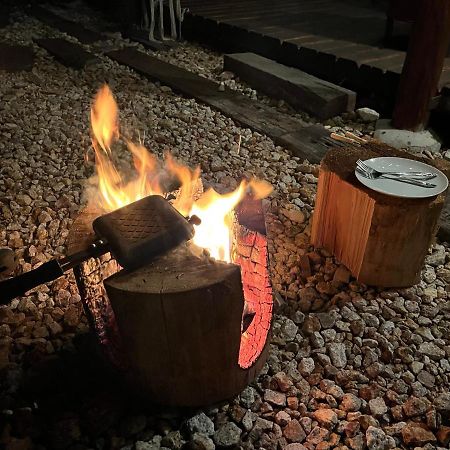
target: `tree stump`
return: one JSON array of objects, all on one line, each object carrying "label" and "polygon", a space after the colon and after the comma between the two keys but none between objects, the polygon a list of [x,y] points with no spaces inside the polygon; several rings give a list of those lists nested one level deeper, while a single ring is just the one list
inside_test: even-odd
[{"label": "tree stump", "polygon": [[130,272],[122,271],[103,281],[113,309],[122,340],[123,352],[128,361],[127,375],[132,385],[144,395],[159,404],[193,407],[212,404],[228,399],[241,392],[256,376],[265,362],[267,355],[267,341],[272,315],[272,294],[269,280],[267,260],[267,243],[263,234],[264,222],[255,225],[258,218],[255,207],[248,207],[243,214],[253,214],[246,226],[255,226],[256,230],[249,229],[238,221],[239,211],[233,227],[233,258],[237,264],[231,264],[193,255],[188,245],[179,247],[143,268]]},{"label": "tree stump", "polygon": [[233,370],[237,365],[241,335],[240,327],[244,304],[243,290],[238,266],[196,257],[186,248],[176,250],[141,269],[129,273],[123,272],[109,278],[104,283],[114,311],[123,342],[124,351],[130,363],[130,375],[149,397],[158,403],[192,406],[223,400],[222,395],[223,390],[238,393],[241,389],[240,381],[233,376]]},{"label": "tree stump", "polygon": [[434,165],[449,176],[449,165],[444,161],[430,161],[379,143],[370,143],[360,148],[340,148],[330,150],[321,163],[315,209],[313,217],[311,241],[314,246],[327,249],[352,272],[360,283],[385,287],[403,287],[410,286],[418,282],[425,257],[438,228],[438,219],[446,198],[443,194],[426,199],[407,199],[385,195],[371,190],[360,183],[354,174],[357,159],[366,159],[382,156],[394,156],[419,160]]},{"label": "tree stump", "polygon": [[[120,267],[109,254],[99,258],[91,258],[74,271],[87,316],[105,351],[114,364],[121,369],[133,388],[155,403],[177,406],[199,406],[212,404],[232,397],[242,391],[257,375],[266,361],[273,304],[268,265],[267,242],[262,202],[246,199],[236,210],[231,231],[233,265],[195,256],[184,247],[180,247],[143,268],[132,272],[120,271]],[[69,254],[93,242],[92,221],[99,213],[94,211],[84,211],[74,223],[69,238]]]}]

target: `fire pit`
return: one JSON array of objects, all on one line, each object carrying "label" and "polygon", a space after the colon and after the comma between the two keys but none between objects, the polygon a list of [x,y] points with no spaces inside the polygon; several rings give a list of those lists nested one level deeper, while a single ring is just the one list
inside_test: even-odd
[{"label": "fire pit", "polygon": [[[272,315],[272,297],[267,264],[267,246],[262,202],[246,198],[235,211],[232,230],[231,264],[193,255],[187,247],[179,248],[140,269],[130,272],[123,271],[109,254],[99,258],[91,258],[74,271],[87,316],[105,351],[115,366],[123,370],[132,385],[156,403],[180,406],[197,406],[216,403],[237,394],[249,384],[261,369],[266,360],[268,337]],[[69,252],[75,251],[94,240],[91,224],[96,212],[85,210],[75,222],[69,237]]]},{"label": "fire pit", "polygon": [[[119,138],[118,109],[109,87],[105,86],[98,92],[91,110],[91,120],[98,186],[90,204],[95,206],[85,210],[74,223],[69,239],[68,254],[90,245],[95,237],[91,227],[95,217],[151,195],[165,195],[182,216],[200,217],[192,241],[181,245],[146,265],[128,271],[122,270],[110,254],[88,260],[74,270],[83,303],[90,323],[111,361],[124,372],[134,387],[157,403],[181,406],[197,406],[211,404],[234,396],[253,380],[266,360],[267,341],[272,315],[272,293],[268,274],[266,230],[261,199],[271,192],[271,186],[259,180],[243,180],[233,192],[222,195],[212,189],[203,192],[199,168],[192,169],[175,161],[170,154],[166,155],[164,164],[142,146],[124,141],[133,156],[136,174],[132,180],[125,181],[116,165],[111,148]],[[167,178],[178,181],[178,189],[165,189]],[[148,221],[153,219],[149,212]]]}]

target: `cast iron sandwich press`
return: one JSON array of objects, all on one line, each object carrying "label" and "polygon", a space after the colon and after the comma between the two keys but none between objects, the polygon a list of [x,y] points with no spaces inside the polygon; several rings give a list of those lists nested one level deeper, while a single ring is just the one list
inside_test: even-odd
[{"label": "cast iron sandwich press", "polygon": [[52,281],[63,275],[65,271],[71,269],[87,259],[111,252],[120,265],[124,268],[130,270],[143,266],[156,257],[176,247],[183,242],[191,239],[194,234],[194,228],[192,224],[199,224],[199,219],[194,216],[188,220],[184,217],[166,200],[162,197],[157,195],[151,195],[112,212],[99,217],[93,221],[93,228],[98,239],[84,250],[68,256],[59,260],[51,260],[35,269],[4,281],[0,282],[0,304],[6,304],[16,297],[21,296],[27,291],[41,284]]}]

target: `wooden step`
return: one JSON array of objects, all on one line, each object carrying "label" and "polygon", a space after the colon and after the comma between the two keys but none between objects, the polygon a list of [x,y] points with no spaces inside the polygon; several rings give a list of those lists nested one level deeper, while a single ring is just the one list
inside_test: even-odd
[{"label": "wooden step", "polygon": [[130,47],[105,53],[108,57],[137,71],[152,80],[156,80],[170,87],[175,91],[196,99],[220,111],[226,116],[253,130],[272,138],[275,143],[289,149],[296,155],[313,163],[318,163],[327,151],[327,147],[321,139],[331,134],[322,126],[310,125],[289,115],[284,114],[269,106],[251,99],[241,93],[228,89],[219,92],[219,84],[184,69],[163,61]]},{"label": "wooden step", "polygon": [[224,56],[224,69],[235,73],[239,78],[248,83],[254,88],[273,97],[282,99],[297,109],[304,111],[321,119],[327,119],[354,109],[356,100],[356,93],[308,74],[300,70],[283,65],[254,53],[238,53]]}]

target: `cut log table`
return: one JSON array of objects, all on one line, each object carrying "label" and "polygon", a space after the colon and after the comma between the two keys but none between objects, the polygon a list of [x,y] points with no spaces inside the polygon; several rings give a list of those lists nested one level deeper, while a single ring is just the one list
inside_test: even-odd
[{"label": "cut log table", "polygon": [[439,216],[443,207],[445,198],[444,194],[424,199],[408,199],[385,195],[371,190],[360,183],[354,174],[357,159],[366,159],[382,156],[394,156],[419,160],[437,166],[449,177],[449,163],[426,160],[392,148],[383,144],[370,143],[360,148],[342,148],[330,150],[323,160],[320,169],[317,195],[312,227],[311,241],[314,246],[324,248],[333,253],[338,260],[346,265],[359,282],[371,285],[386,287],[403,287],[410,286],[418,282],[425,257],[437,231]]}]

